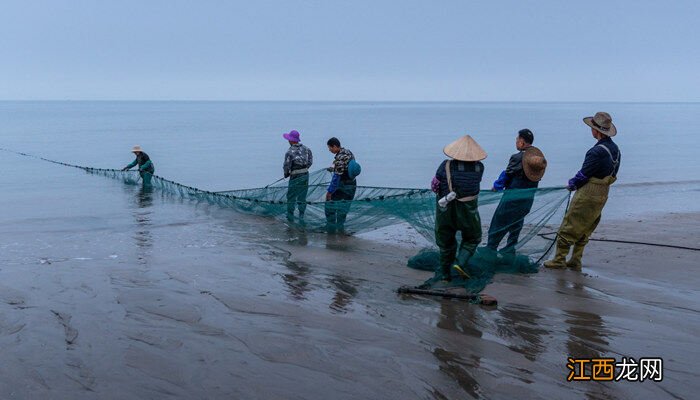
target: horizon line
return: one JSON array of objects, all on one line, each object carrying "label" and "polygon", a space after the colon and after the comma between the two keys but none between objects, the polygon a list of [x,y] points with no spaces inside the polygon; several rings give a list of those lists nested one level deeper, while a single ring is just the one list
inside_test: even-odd
[{"label": "horizon line", "polygon": [[222,103],[227,102],[252,103],[570,103],[618,103],[675,104],[685,104],[700,103],[700,100],[384,100],[330,100],[326,99],[310,100],[251,100],[229,99],[52,99],[0,99],[0,102],[191,102],[214,103],[218,102]]}]

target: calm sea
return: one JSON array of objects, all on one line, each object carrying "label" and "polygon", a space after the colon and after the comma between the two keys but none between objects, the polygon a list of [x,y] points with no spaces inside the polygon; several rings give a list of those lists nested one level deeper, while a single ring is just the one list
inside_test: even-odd
[{"label": "calm sea", "polygon": [[[443,157],[442,147],[464,133],[472,135],[488,153],[483,186],[487,188],[505,166],[514,149],[514,138],[519,129],[527,127],[536,134],[535,145],[543,150],[550,164],[541,186],[561,186],[579,169],[586,151],[595,142],[580,118],[607,110],[613,117],[619,132],[615,139],[622,149],[623,157],[618,184],[696,180],[699,165],[697,155],[700,148],[700,103],[417,103],[255,102],[0,102],[0,147],[81,165],[117,169],[132,161],[131,146],[140,144],[155,162],[157,174],[188,185],[211,190],[224,190],[263,186],[281,177],[282,159],[288,145],[280,136],[293,128],[301,132],[303,142],[314,151],[316,168],[327,167],[333,159],[324,144],[329,137],[336,136],[355,154],[363,167],[360,184],[399,187],[426,187]],[[73,171],[57,171],[57,167],[3,153],[0,158],[2,164],[4,201],[10,198],[25,198],[27,185],[31,187],[32,196],[64,196],[86,185],[105,186],[93,178],[73,178]],[[642,211],[693,211],[695,206],[680,194],[697,188],[684,185],[656,186],[653,196],[663,193],[651,208],[646,200]],[[14,204],[4,204],[0,223],[16,213]],[[638,188],[620,196],[651,196],[647,188]],[[635,208],[639,202],[630,197],[625,203]],[[623,208],[612,210],[614,216],[622,216]],[[56,178],[55,174],[69,174],[67,178]],[[85,197],[101,196],[101,192],[91,193]],[[73,201],[70,206],[81,207]]]}]

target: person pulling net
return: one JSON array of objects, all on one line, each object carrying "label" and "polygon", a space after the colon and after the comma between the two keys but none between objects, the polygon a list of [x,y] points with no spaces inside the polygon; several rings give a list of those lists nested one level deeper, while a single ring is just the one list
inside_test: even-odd
[{"label": "person pulling net", "polygon": [[132,148],[132,153],[136,156],[135,160],[122,169],[122,171],[127,171],[136,166],[138,171],[144,187],[151,186],[151,181],[153,176],[155,172],[155,168],[153,163],[147,153],[144,152],[138,144]]},{"label": "person pulling net", "polygon": [[[612,123],[612,118],[607,112],[598,112],[594,116],[583,118],[583,122],[590,127],[592,137],[598,141],[586,154],[582,167],[568,183],[568,189],[575,192],[569,208],[558,231],[556,242],[556,251],[554,257],[544,263],[545,268],[556,269],[570,268],[577,271],[582,270],[582,258],[584,249],[588,242],[591,235],[597,227],[601,219],[603,209],[607,201],[610,187],[617,179],[617,175],[620,167],[621,153],[617,145],[612,139],[617,133],[617,127]],[[566,258],[573,246],[571,257],[567,262]]]},{"label": "person pulling net", "polygon": [[[491,250],[494,257],[501,256],[511,256],[515,253],[520,233],[523,227],[524,217],[531,212],[534,200],[535,191],[520,192],[524,189],[536,189],[546,170],[547,162],[541,150],[532,145],[534,141],[534,134],[528,129],[523,129],[518,132],[515,143],[518,152],[512,155],[505,170],[501,173],[493,185],[492,191],[498,191],[505,190],[491,221],[488,232],[488,240],[485,250]],[[500,242],[508,235],[506,245],[497,253]]]},{"label": "person pulling net", "polygon": [[[476,295],[490,282],[496,273],[537,273],[539,263],[551,248],[551,242],[535,236],[559,210],[568,197],[564,188],[537,189],[537,182],[543,177],[546,161],[541,151],[531,146],[534,136],[529,130],[522,130],[516,139],[516,146],[520,152],[511,157],[508,167],[495,183],[494,187],[508,190],[483,192],[478,189],[484,172],[482,161],[488,155],[471,136],[467,135],[446,146],[443,152],[450,158],[441,164],[431,185],[437,195],[435,209],[435,238],[439,251],[425,249],[409,260],[409,267],[435,271],[434,276],[415,288],[414,293],[429,291],[433,294],[444,295],[450,289],[463,287],[474,302],[484,300]],[[507,244],[500,252],[496,252],[499,244],[506,234],[510,235]],[[489,232],[486,246],[481,246],[484,227]],[[482,226],[482,213],[490,217],[490,224]],[[411,292],[411,287],[401,287],[398,291]]]},{"label": "person pulling net", "polygon": [[[483,256],[479,241],[471,237],[469,244],[470,248],[476,248],[465,264],[459,266],[470,278],[465,280],[460,273],[449,283],[427,282],[429,287],[445,286],[465,288],[469,293],[478,293],[489,281],[495,272],[532,272],[551,247],[551,241],[537,235],[553,217],[561,212],[569,194],[565,187],[513,190],[513,196],[533,197],[532,209],[522,220],[523,226],[514,258],[491,260]],[[353,200],[341,200],[348,211],[344,223],[345,232],[349,234],[361,233],[385,227],[399,225],[409,225],[430,243],[436,243],[436,211],[439,206],[436,194],[429,188],[408,188],[374,187],[356,185]],[[205,203],[246,213],[271,217],[286,223],[289,203],[288,196],[289,186],[288,181],[281,181],[266,187],[215,192],[185,185],[153,174],[151,181],[152,188],[163,195],[186,199],[198,204]],[[326,210],[329,205],[327,194],[335,172],[322,169],[310,173],[304,218],[306,226],[295,227],[313,232],[327,232]],[[102,176],[118,180],[128,185],[139,184],[132,171],[98,168],[69,164],[23,153],[16,153],[24,156],[38,158],[52,163],[80,169],[89,174]],[[490,221],[504,193],[485,190],[478,193],[478,212],[481,220],[480,229],[487,232],[490,227],[482,221]],[[434,272],[440,269],[440,253],[433,247],[423,250],[409,260],[408,266]],[[460,234],[456,233],[455,240],[459,239]]]},{"label": "person pulling net", "polygon": [[284,178],[288,178],[287,195],[287,221],[294,222],[294,216],[295,208],[298,208],[298,218],[301,225],[305,224],[304,218],[309,186],[309,170],[313,164],[313,154],[311,150],[301,143],[299,131],[293,130],[288,133],[281,135],[291,144],[285,156],[283,167]]}]

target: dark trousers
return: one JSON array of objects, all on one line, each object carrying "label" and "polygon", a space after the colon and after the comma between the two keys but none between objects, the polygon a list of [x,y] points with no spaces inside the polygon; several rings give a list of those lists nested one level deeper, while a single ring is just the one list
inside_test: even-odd
[{"label": "dark trousers", "polygon": [[[478,198],[467,202],[451,201],[445,210],[437,206],[436,215],[436,243],[440,250],[440,262],[443,275],[449,276],[452,265],[457,264],[464,268],[474,253],[482,238],[482,232],[480,216],[478,210]],[[461,242],[458,247],[456,236],[458,232],[461,233]]]},{"label": "dark trousers", "polygon": [[331,197],[331,201],[327,201],[325,204],[325,212],[327,224],[327,229],[331,232],[344,229],[344,225],[351,205],[351,201],[354,199],[357,187],[353,180],[353,183],[349,184],[341,183]]},{"label": "dark trousers", "polygon": [[298,207],[300,218],[303,218],[305,212],[308,192],[309,174],[305,172],[304,174],[292,175],[289,180],[287,194],[287,218],[293,218],[295,208]]},{"label": "dark trousers", "polygon": [[534,200],[535,190],[531,189],[508,189],[504,193],[494,214],[489,229],[488,234],[487,247],[493,250],[497,250],[498,246],[507,233],[508,235],[507,243],[503,251],[514,251],[524,224],[524,220],[531,210]]}]

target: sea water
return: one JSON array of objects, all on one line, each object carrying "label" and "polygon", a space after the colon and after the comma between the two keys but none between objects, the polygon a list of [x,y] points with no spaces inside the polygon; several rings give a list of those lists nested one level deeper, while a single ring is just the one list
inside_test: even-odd
[{"label": "sea water", "polygon": [[[281,177],[283,157],[288,145],[281,135],[295,128],[301,133],[302,140],[314,153],[314,169],[328,167],[333,159],[325,144],[330,137],[338,137],[343,145],[353,152],[364,169],[359,180],[361,185],[426,188],[444,157],[443,146],[464,134],[473,136],[488,153],[482,187],[489,188],[515,151],[514,144],[518,129],[529,128],[535,133],[535,145],[543,151],[548,161],[548,168],[540,186],[564,186],[581,166],[585,153],[595,142],[582,118],[603,110],[610,113],[618,129],[615,139],[622,152],[622,164],[616,186],[636,183],[697,180],[700,121],[700,103],[432,103],[332,102],[69,102],[0,102],[0,147],[75,164],[103,168],[120,168],[132,161],[131,147],[138,144],[151,156],[158,175],[192,186],[214,191],[265,186]],[[33,183],[34,196],[55,195],[75,190],[85,179],[47,180],[45,167],[34,161],[3,153],[0,157],[5,172],[2,185],[6,196],[14,196],[25,185]],[[621,196],[652,197],[653,201],[637,201],[631,198],[620,204],[614,201],[608,213],[613,217],[624,217],[631,207],[641,212],[694,211],[696,206],[688,199],[697,195],[696,185],[672,184],[652,187],[641,185]],[[10,205],[0,211],[4,217],[14,214]],[[22,172],[8,173],[8,164],[16,165]]]}]

